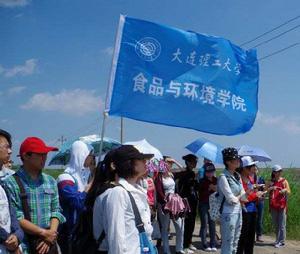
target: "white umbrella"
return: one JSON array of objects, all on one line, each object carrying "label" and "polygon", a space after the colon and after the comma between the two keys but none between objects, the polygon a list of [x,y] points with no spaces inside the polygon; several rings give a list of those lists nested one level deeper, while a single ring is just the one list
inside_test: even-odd
[{"label": "white umbrella", "polygon": [[148,162],[147,167],[148,171],[152,172],[156,172],[158,171],[163,172],[166,170],[166,166],[163,160],[163,156],[161,152],[155,147],[149,143],[148,143],[146,139],[142,139],[144,140],[127,142],[126,141],[125,145],[132,145],[142,153],[149,154],[154,154],[154,157]]},{"label": "white umbrella", "polygon": [[146,139],[142,139],[144,140],[136,141],[126,142],[125,145],[132,145],[142,153],[150,154],[154,154],[154,158],[158,160],[162,160],[163,158],[163,156],[159,150],[155,147],[149,143],[148,143]]},{"label": "white umbrella", "polygon": [[238,154],[241,156],[251,156],[255,161],[264,162],[271,161],[271,158],[263,149],[246,145],[244,145],[239,148],[238,149]]}]

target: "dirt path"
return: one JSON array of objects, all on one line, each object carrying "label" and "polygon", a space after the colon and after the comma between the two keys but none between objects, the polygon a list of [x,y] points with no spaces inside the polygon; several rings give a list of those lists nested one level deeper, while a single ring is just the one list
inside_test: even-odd
[{"label": "dirt path", "polygon": [[[274,244],[274,238],[269,236],[263,236],[263,238],[264,242],[255,244],[254,253],[257,254],[300,254],[300,241],[292,241],[290,240],[286,242],[286,246],[283,248],[278,249],[274,247],[273,242]],[[194,232],[193,243],[195,247],[199,249],[199,250],[194,252],[195,254],[204,253],[209,253],[204,251],[200,250],[201,246],[201,242],[199,236],[197,236],[199,231],[200,226],[198,221]],[[175,253],[175,238],[174,229],[172,223],[171,224],[171,231],[173,238],[170,242],[171,249],[172,253]],[[220,249],[218,249],[218,252],[214,252],[219,254],[220,253]],[[160,253],[162,253],[161,251],[160,249]]]}]

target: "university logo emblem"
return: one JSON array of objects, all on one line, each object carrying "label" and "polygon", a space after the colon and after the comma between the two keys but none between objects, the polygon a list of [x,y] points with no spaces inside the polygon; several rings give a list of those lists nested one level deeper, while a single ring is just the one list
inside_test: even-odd
[{"label": "university logo emblem", "polygon": [[138,56],[142,58],[143,60],[148,61],[153,61],[157,59],[161,52],[161,46],[159,42],[155,39],[150,37],[145,37],[138,41],[135,47],[135,50]]}]

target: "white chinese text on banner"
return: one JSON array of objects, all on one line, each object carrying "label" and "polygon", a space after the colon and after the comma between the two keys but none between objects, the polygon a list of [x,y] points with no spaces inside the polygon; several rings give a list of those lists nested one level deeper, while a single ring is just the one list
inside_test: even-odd
[{"label": "white chinese text on banner", "polygon": [[222,135],[233,135],[249,131],[254,123],[258,107],[258,90],[259,70],[256,50],[244,50],[223,38],[185,31],[137,19],[121,16],[116,44],[106,109],[109,115],[120,116],[142,121],[180,127],[188,128],[204,132]]}]

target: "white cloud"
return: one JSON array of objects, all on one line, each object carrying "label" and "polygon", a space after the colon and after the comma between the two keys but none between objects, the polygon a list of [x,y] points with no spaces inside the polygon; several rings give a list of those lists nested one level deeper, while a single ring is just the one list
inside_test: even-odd
[{"label": "white cloud", "polygon": [[110,56],[112,56],[114,51],[114,48],[112,47],[108,47],[104,49],[103,48],[102,52],[107,55]]},{"label": "white cloud", "polygon": [[299,117],[298,117],[279,115],[276,116],[268,114],[262,114],[260,111],[257,115],[257,120],[266,125],[275,126],[290,134],[300,134],[300,121]]},{"label": "white cloud", "polygon": [[35,72],[37,65],[37,59],[28,59],[30,60],[26,60],[24,65],[18,65],[11,68],[5,68],[2,66],[0,66],[0,74],[2,74],[6,77],[13,77],[17,75],[25,76],[33,74]]},{"label": "white cloud", "polygon": [[9,94],[7,95],[13,95],[18,94],[25,90],[27,88],[24,86],[17,86],[13,87],[9,89],[8,89],[7,93]]},{"label": "white cloud", "polygon": [[102,104],[100,97],[95,95],[95,91],[91,90],[76,89],[74,90],[64,90],[58,94],[42,93],[35,94],[27,103],[21,106],[21,108],[29,110],[29,109],[33,109],[43,111],[54,111],[63,113],[71,115],[79,116],[83,115],[87,113],[98,111],[100,112],[100,108]]},{"label": "white cloud", "polygon": [[31,2],[28,0],[0,0],[0,7],[11,7],[9,8],[18,7],[22,7],[27,5]]},{"label": "white cloud", "polygon": [[5,124],[9,122],[9,120],[7,119],[1,119],[0,123],[1,122],[3,124]]}]

